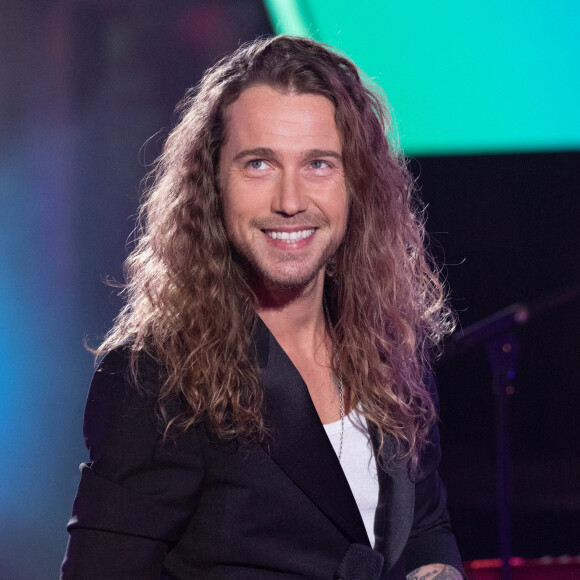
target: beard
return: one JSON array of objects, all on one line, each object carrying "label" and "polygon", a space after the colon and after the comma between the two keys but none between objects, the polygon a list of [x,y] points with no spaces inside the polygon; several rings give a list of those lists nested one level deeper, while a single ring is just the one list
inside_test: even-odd
[{"label": "beard", "polygon": [[298,291],[306,287],[313,282],[334,258],[340,245],[340,241],[332,246],[327,246],[316,262],[311,267],[305,268],[294,257],[287,254],[280,256],[274,268],[252,253],[246,253],[234,246],[234,252],[237,260],[241,265],[252,287],[259,286],[268,289],[287,291]]},{"label": "beard", "polygon": [[[230,243],[233,250],[235,260],[242,268],[251,287],[255,289],[259,288],[285,291],[298,292],[314,282],[334,259],[344,239],[345,232],[340,232],[329,237],[322,247],[318,249],[318,255],[303,256],[299,255],[294,255],[293,251],[275,251],[263,246],[259,243],[243,242],[230,238]],[[269,226],[262,229],[276,229]],[[264,235],[261,231],[259,235]]]}]

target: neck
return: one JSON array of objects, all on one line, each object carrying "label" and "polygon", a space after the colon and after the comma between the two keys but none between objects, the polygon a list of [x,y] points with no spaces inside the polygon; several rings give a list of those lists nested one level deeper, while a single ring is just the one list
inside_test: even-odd
[{"label": "neck", "polygon": [[326,335],[326,325],[323,307],[323,297],[324,275],[322,272],[316,281],[302,288],[294,289],[268,289],[260,288],[256,293],[259,303],[257,313],[284,349],[301,350],[314,352]]}]

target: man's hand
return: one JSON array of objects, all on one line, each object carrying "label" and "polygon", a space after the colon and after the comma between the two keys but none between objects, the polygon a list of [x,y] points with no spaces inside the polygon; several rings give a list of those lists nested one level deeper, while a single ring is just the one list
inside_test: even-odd
[{"label": "man's hand", "polygon": [[416,569],[406,576],[406,580],[430,580],[434,579],[441,580],[462,580],[463,578],[462,574],[455,568],[451,566],[442,564],[432,564],[430,565],[422,566]]}]

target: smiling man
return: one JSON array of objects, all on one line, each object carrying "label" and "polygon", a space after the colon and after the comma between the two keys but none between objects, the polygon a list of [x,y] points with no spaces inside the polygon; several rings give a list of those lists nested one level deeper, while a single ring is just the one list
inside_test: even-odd
[{"label": "smiling man", "polygon": [[305,291],[318,287],[320,300],[324,281],[324,270],[327,263],[335,254],[344,236],[348,213],[348,198],[343,164],[341,139],[334,118],[334,107],[328,99],[318,95],[286,93],[266,85],[259,85],[247,88],[230,107],[226,115],[227,138],[220,154],[220,182],[223,199],[226,230],[234,247],[247,262],[252,272],[254,290],[266,295],[275,287]]},{"label": "smiling man", "polygon": [[181,120],[170,135],[141,208],[139,240],[127,261],[126,304],[97,353],[102,357],[89,391],[84,430],[91,461],[81,465],[82,477],[69,524],[70,540],[60,577],[73,579],[170,578],[262,579],[293,578],[332,579],[461,579],[461,562],[449,524],[445,491],[436,471],[440,460],[435,391],[430,378],[428,352],[452,326],[440,282],[428,263],[421,220],[414,211],[413,182],[403,160],[389,144],[387,110],[379,97],[363,83],[350,60],[309,39],[281,36],[257,41],[236,51],[207,72],[196,92],[183,101]]}]

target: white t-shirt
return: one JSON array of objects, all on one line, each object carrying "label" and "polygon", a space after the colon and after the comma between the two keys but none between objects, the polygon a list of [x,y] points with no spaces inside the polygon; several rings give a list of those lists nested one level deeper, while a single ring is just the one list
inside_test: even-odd
[{"label": "white t-shirt", "polygon": [[[375,515],[378,502],[379,487],[376,461],[373,451],[373,447],[368,433],[366,419],[361,415],[357,416],[354,409],[344,419],[344,431],[341,464],[363,520],[372,547],[375,543],[374,526]],[[338,457],[340,442],[341,420],[324,425],[326,432]]]}]

